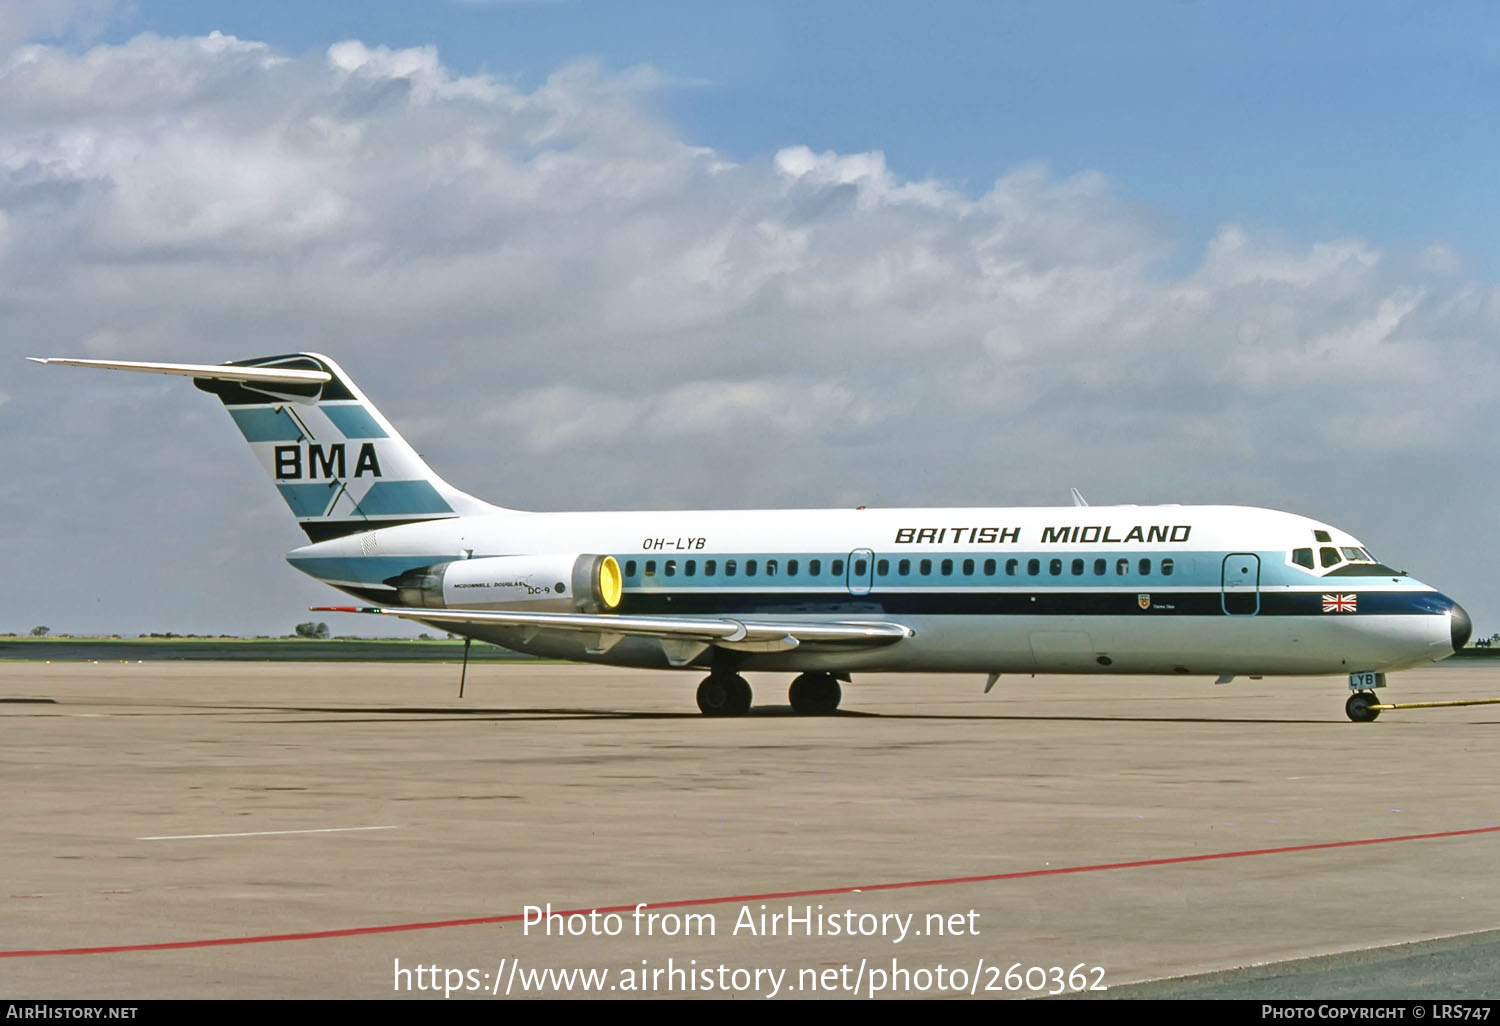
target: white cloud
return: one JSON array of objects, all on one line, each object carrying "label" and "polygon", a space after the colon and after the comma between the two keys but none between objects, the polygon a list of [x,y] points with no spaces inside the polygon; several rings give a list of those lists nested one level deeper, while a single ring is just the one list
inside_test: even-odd
[{"label": "white cloud", "polygon": [[[1462,258],[1440,242],[1412,254],[1382,252],[1354,237],[1301,246],[1230,224],[1185,260],[1164,220],[1096,172],[1060,177],[1038,165],[1009,170],[973,198],[940,181],[903,181],[877,153],[834,154],[799,145],[739,163],[692,143],[654,113],[657,73],[569,65],[529,92],[487,76],[455,76],[432,48],[397,50],[350,40],[300,60],[230,36],[167,40],[149,35],[80,53],[30,45],[0,60],[0,345],[10,356],[67,352],[202,362],[313,348],[337,357],[453,483],[518,507],[1058,502],[1077,484],[1095,501],[1238,501],[1299,507],[1363,531],[1372,527],[1420,543],[1424,501],[1373,483],[1454,479],[1495,428],[1488,387],[1499,369],[1489,339],[1500,325],[1500,288],[1462,279]],[[80,513],[102,492],[119,523],[142,523],[107,576],[134,583],[169,573],[184,611],[205,608],[191,558],[146,551],[161,494],[200,488],[257,497],[261,538],[227,514],[167,525],[184,552],[230,549],[259,564],[297,539],[274,497],[218,412],[190,388],[145,393],[140,382],[84,381],[12,362],[0,430],[17,439],[65,422],[61,436],[26,450],[0,490],[0,515],[28,525],[0,553],[33,580],[35,553],[77,550],[88,520],[37,518],[34,496],[71,494]]]}]

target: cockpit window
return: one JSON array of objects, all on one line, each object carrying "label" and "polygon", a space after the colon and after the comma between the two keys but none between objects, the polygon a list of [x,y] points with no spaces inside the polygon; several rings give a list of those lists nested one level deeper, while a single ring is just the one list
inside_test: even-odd
[{"label": "cockpit window", "polygon": [[[1334,546],[1330,545],[1317,548],[1317,558],[1324,576],[1403,576],[1404,572],[1394,570],[1380,563],[1363,546]],[[1291,552],[1292,563],[1312,570],[1318,569],[1314,562],[1314,551],[1310,548],[1297,548]]]}]

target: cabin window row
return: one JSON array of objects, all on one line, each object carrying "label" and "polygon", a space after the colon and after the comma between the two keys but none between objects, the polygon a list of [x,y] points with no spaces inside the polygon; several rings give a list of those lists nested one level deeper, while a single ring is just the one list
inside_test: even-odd
[{"label": "cabin window row", "polygon": [[[784,569],[778,559],[723,560],[709,559],[702,561],[702,575],[717,576],[722,571],[723,577],[756,576],[777,577]],[[670,559],[660,561],[653,559],[645,560],[642,568],[636,559],[626,560],[624,571],[626,578],[635,578],[639,569],[646,578],[657,577],[698,576],[700,567],[697,559],[681,561]],[[828,574],[835,578],[843,578],[845,571],[845,560],[834,559],[827,562]],[[806,561],[806,572],[810,577],[823,576],[825,563],[817,558]],[[785,560],[784,573],[788,576],[798,576],[804,566],[800,559]]]},{"label": "cabin window row", "polygon": [[[1156,567],[1162,576],[1172,576],[1175,571],[1174,559],[1128,558],[1051,558],[1045,561],[1035,557],[1027,559],[1009,558],[1003,561],[1003,576],[1043,576],[1069,576],[1124,577],[1134,573],[1139,576],[1150,576]],[[976,559],[903,558],[895,562],[895,576],[950,577],[959,572],[965,577],[973,577],[981,567]],[[698,560],[644,560],[643,565],[632,559],[626,561],[624,569],[626,578],[635,578],[640,570],[643,577],[697,577],[700,569]],[[779,559],[722,560],[723,577],[777,577],[784,569]],[[1002,561],[988,557],[982,561],[983,576],[1000,576]],[[812,577],[823,576],[825,562],[816,558],[805,561],[807,574]],[[833,559],[826,563],[830,577],[843,578],[845,571],[845,560]],[[882,557],[875,563],[875,574],[880,578],[891,577],[892,561]],[[721,560],[702,560],[702,575],[711,577],[720,574]],[[788,559],[784,564],[785,576],[798,576],[803,567],[802,560]],[[865,559],[857,559],[854,566],[855,575],[862,577],[868,572]]]},{"label": "cabin window row", "polygon": [[[1091,560],[1076,557],[1069,559],[1055,557],[1045,560],[1033,557],[1025,560],[1010,558],[1003,561],[1004,576],[1027,576],[1042,576],[1044,567],[1048,576],[1087,576],[1104,577],[1110,575],[1112,566],[1114,576],[1129,576],[1132,571],[1132,560],[1128,558],[1095,558]],[[919,560],[901,559],[896,566],[898,577],[912,576],[914,569],[918,576],[932,576],[935,568],[939,576],[953,576],[957,564],[955,560],[923,558]],[[1153,571],[1153,559],[1141,558],[1134,561],[1135,574],[1148,577]],[[991,558],[983,560],[983,575],[990,577],[998,576],[1001,561]],[[1159,571],[1162,576],[1171,576],[1175,571],[1175,562],[1171,557],[1159,560]],[[961,566],[962,576],[973,577],[977,568],[976,559],[963,559]],[[886,575],[886,560],[881,560],[877,570],[882,576]]]}]

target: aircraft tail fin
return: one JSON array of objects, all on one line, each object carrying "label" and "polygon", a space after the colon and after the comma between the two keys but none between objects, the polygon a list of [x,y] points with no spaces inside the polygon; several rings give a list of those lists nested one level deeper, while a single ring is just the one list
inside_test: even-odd
[{"label": "aircraft tail fin", "polygon": [[496,507],[454,488],[437,475],[331,359],[319,354],[301,353],[210,365],[155,363],[29,357],[35,362],[193,377],[196,386],[219,397],[308,537],[316,541],[398,524],[497,511]]}]

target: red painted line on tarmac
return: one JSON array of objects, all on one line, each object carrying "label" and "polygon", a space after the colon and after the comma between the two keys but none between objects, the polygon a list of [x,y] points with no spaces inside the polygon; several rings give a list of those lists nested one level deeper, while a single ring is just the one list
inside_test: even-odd
[{"label": "red painted line on tarmac", "polygon": [[[1134,869],[1412,841],[1464,837],[1500,832],[1500,825],[1460,830],[1318,843],[1077,866],[1055,867],[1015,872],[853,886],[846,886],[644,903],[652,910],[734,903],[991,882],[1113,870]],[[525,913],[283,934],[77,948],[0,951],[0,958],[100,954],[212,947],[335,938],[521,921]],[[557,911],[556,915],[627,913],[635,911],[636,904]]]}]

